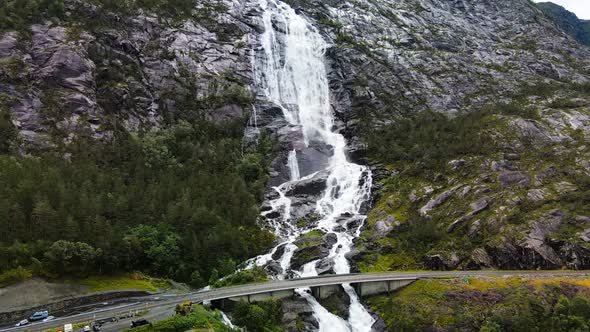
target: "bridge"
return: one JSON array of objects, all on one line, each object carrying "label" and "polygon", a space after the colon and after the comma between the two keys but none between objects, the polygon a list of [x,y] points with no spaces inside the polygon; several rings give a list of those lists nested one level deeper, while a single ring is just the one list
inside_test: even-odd
[{"label": "bridge", "polygon": [[356,291],[359,296],[363,297],[391,292],[420,279],[456,278],[473,277],[493,277],[512,276],[541,277],[590,276],[590,271],[448,271],[434,271],[430,272],[397,272],[373,274],[362,274],[328,275],[315,277],[274,281],[193,292],[186,294],[170,296],[151,296],[141,299],[133,299],[134,303],[122,306],[84,313],[66,317],[61,317],[51,322],[39,323],[22,327],[7,328],[0,331],[39,331],[61,326],[66,323],[74,323],[85,322],[115,316],[121,313],[139,310],[143,310],[172,313],[175,305],[185,301],[200,303],[210,301],[214,304],[223,306],[239,300],[252,302],[293,297],[297,288],[310,288],[315,297],[324,298],[340,290],[342,284],[350,284]]}]

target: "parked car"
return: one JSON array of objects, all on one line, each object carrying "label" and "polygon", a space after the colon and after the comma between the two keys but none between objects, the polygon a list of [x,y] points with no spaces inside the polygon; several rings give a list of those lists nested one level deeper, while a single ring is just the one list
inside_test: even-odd
[{"label": "parked car", "polygon": [[29,321],[37,321],[42,320],[48,317],[49,316],[48,311],[39,311],[34,313],[29,317]]},{"label": "parked car", "polygon": [[29,321],[27,319],[23,319],[25,320],[22,320],[19,322],[15,324],[15,328],[16,327],[27,325],[29,324]]},{"label": "parked car", "polygon": [[71,324],[65,324],[64,327],[64,332],[73,332],[73,325]]},{"label": "parked car", "polygon": [[98,324],[94,324],[92,327],[93,331],[96,332],[100,331],[100,325]]},{"label": "parked car", "polygon": [[140,319],[131,322],[131,328],[133,328],[144,325],[148,325],[150,323],[145,319]]},{"label": "parked car", "polygon": [[91,330],[89,325],[87,325],[83,327],[83,332],[90,332]]},{"label": "parked car", "polygon": [[42,322],[46,322],[54,320],[56,318],[53,316],[50,316],[46,317],[46,318],[42,320]]}]

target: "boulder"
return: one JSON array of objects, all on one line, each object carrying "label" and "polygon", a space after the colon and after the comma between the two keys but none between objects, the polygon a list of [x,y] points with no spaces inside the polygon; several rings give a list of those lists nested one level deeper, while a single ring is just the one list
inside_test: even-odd
[{"label": "boulder", "polygon": [[283,255],[285,251],[287,243],[286,245],[286,243],[279,246],[278,246],[274,253],[270,257],[274,260],[279,260]]},{"label": "boulder", "polygon": [[444,255],[438,254],[429,255],[425,256],[423,261],[426,268],[430,270],[438,270],[440,271],[453,270],[460,264],[460,259],[455,253],[451,253],[449,257],[445,257]]},{"label": "boulder", "polygon": [[334,267],[335,263],[333,259],[329,258],[325,258],[318,261],[315,266],[316,271],[319,275],[330,274],[334,274]]},{"label": "boulder", "polygon": [[328,249],[331,249],[333,245],[337,243],[338,241],[337,235],[334,233],[328,233],[323,237],[323,241],[325,245]]},{"label": "boulder", "polygon": [[432,199],[425,205],[421,208],[420,207],[419,213],[424,216],[428,215],[429,212],[434,209],[445,203],[458,189],[464,186],[465,185],[461,184],[457,186],[438,195]]},{"label": "boulder", "polygon": [[524,187],[528,186],[530,181],[530,177],[526,174],[519,172],[504,172],[498,176],[498,180],[504,187],[515,186],[519,186]]},{"label": "boulder", "polygon": [[286,196],[312,196],[316,197],[320,195],[324,192],[327,187],[327,180],[329,175],[329,171],[322,171],[315,174],[314,176],[290,183],[286,191]]},{"label": "boulder", "polygon": [[547,194],[544,189],[532,189],[527,192],[527,200],[528,200],[535,203],[543,201],[546,198]]},{"label": "boulder", "polygon": [[392,215],[388,215],[383,219],[378,220],[373,227],[373,231],[371,237],[374,240],[386,237],[390,233],[394,230],[394,227],[400,226],[400,222]]},{"label": "boulder", "polygon": [[274,276],[279,275],[284,272],[279,262],[272,260],[274,261],[271,261],[264,266],[264,269],[269,275]]},{"label": "boulder", "polygon": [[452,160],[448,163],[450,167],[454,170],[455,170],[462,167],[466,164],[466,161],[461,159],[462,160]]},{"label": "boulder", "polygon": [[310,331],[314,331],[319,328],[319,324],[313,315],[314,313],[313,308],[304,298],[298,297],[294,299],[286,299],[281,301],[283,316],[281,322],[282,327],[285,331],[290,332]]}]

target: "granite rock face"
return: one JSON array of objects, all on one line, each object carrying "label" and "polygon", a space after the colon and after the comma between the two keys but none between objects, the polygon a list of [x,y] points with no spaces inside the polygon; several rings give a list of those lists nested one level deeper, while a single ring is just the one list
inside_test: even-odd
[{"label": "granite rock face", "polygon": [[[97,139],[110,134],[109,125],[113,117],[129,131],[160,126],[163,116],[180,112],[187,108],[183,104],[189,98],[196,101],[211,120],[218,122],[239,119],[251,111],[229,101],[239,93],[248,94],[252,73],[248,35],[255,33],[254,29],[243,22],[250,12],[246,5],[228,1],[221,3],[223,10],[208,12],[216,24],[212,25],[190,20],[172,23],[146,13],[133,16],[119,16],[78,0],[66,0],[65,4],[71,15],[80,15],[81,30],[54,21],[32,25],[30,40],[15,32],[0,33],[0,89],[10,102],[12,117],[25,143],[44,146],[49,145],[48,133],[58,131],[62,137],[67,137],[81,129],[89,129]],[[99,17],[106,27],[98,29],[85,28],[84,21]],[[222,104],[210,103],[212,97],[228,97]],[[109,26],[120,26],[125,28],[116,29]]]}]

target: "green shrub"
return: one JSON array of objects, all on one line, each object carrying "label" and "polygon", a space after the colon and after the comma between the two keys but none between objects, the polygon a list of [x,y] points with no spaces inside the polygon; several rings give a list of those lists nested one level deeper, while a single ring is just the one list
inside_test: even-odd
[{"label": "green shrub", "polygon": [[370,156],[375,159],[386,163],[405,162],[421,172],[444,169],[448,160],[466,155],[475,155],[484,153],[492,147],[485,133],[488,124],[486,112],[478,112],[461,114],[453,118],[447,117],[446,115],[430,111],[426,111],[404,117],[399,117],[392,123],[381,128],[372,130],[366,133]]},{"label": "green shrub", "polygon": [[16,268],[12,269],[6,271],[0,275],[0,287],[4,287],[17,282],[26,280],[32,277],[31,271],[20,266]]},{"label": "green shrub", "polygon": [[258,267],[254,268],[240,271],[233,274],[215,282],[212,287],[218,288],[245,284],[259,282],[264,282],[268,280],[268,277],[266,273],[263,268]]},{"label": "green shrub", "polygon": [[250,304],[243,301],[237,303],[232,313],[232,316],[236,325],[246,328],[247,331],[254,332],[266,332],[283,331],[281,324],[283,313],[280,302],[272,301],[261,302],[254,304]]},{"label": "green shrub", "polygon": [[125,331],[142,332],[180,332],[189,331],[195,329],[205,329],[222,332],[227,331],[234,331],[224,324],[220,314],[217,312],[212,311],[200,305],[193,305],[191,314],[184,316],[177,315],[171,318],[159,321],[149,325],[142,326],[127,330]]}]

